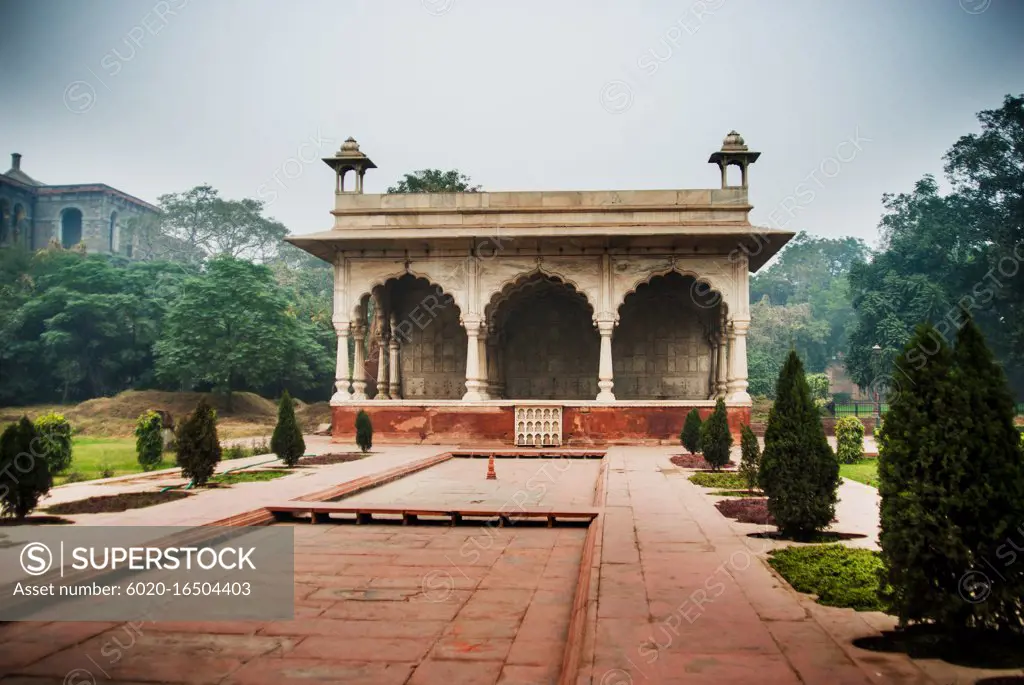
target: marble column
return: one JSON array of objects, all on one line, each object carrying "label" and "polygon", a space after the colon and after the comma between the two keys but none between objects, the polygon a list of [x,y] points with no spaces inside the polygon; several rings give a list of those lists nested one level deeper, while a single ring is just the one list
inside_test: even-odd
[{"label": "marble column", "polygon": [[751,398],[748,392],[746,339],[750,324],[749,320],[734,319],[732,323],[729,355],[730,367],[730,377],[728,381],[728,401],[735,403],[751,403]]},{"label": "marble column", "polygon": [[397,330],[397,321],[395,315],[392,314],[390,318],[389,369],[389,393],[392,399],[401,399],[401,394],[399,370],[399,344]]},{"label": "marble column", "polygon": [[382,316],[382,321],[377,339],[378,343],[377,388],[376,400],[386,400],[391,399],[389,384],[389,378],[387,370],[387,365],[389,350],[389,342],[385,332],[385,326]]},{"label": "marble column", "polygon": [[714,399],[726,397],[727,387],[728,361],[728,339],[724,329],[718,333],[716,373],[716,379]]},{"label": "marble column", "polygon": [[726,379],[726,389],[722,399],[729,399],[735,386],[734,368],[735,340],[735,335],[731,320],[727,325],[726,331],[727,349],[727,360],[725,365]]},{"label": "marble column", "polygon": [[612,391],[614,384],[613,371],[612,338],[615,323],[612,317],[598,319],[597,324],[600,336],[600,355],[599,359],[598,382],[599,392],[595,400],[601,402],[615,402],[615,397]]},{"label": "marble column", "polygon": [[334,321],[337,338],[337,346],[335,383],[336,391],[331,399],[332,403],[351,401],[348,345],[350,322],[346,321]]},{"label": "marble column", "polygon": [[478,338],[478,362],[480,387],[479,391],[483,400],[490,400],[489,387],[489,371],[487,341],[488,336],[486,324],[481,324],[481,329]]},{"label": "marble column", "polygon": [[480,340],[481,323],[479,319],[464,319],[463,324],[467,334],[467,355],[465,380],[466,392],[463,397],[463,401],[479,401],[483,399],[481,391],[480,370]]},{"label": "marble column", "polygon": [[365,344],[366,326],[361,319],[353,327],[354,344],[353,365],[352,400],[357,401],[362,401],[367,399],[366,390],[367,385],[365,363]]}]

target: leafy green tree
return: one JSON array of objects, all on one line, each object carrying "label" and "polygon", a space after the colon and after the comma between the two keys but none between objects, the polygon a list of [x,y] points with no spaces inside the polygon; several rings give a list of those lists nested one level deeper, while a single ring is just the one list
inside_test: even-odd
[{"label": "leafy green tree", "polygon": [[412,173],[408,173],[394,186],[388,188],[386,192],[390,194],[403,193],[435,193],[458,192],[476,192],[480,191],[480,186],[472,186],[470,178],[457,170],[442,171],[438,169],[423,169]]},{"label": "leafy green tree", "polygon": [[176,436],[177,452],[177,462],[181,468],[183,477],[191,479],[195,486],[202,487],[214,473],[217,464],[221,459],[221,449],[216,427],[216,412],[203,397],[192,414],[179,424]]},{"label": "leafy green tree", "polygon": [[[1019,396],[1024,390],[1024,280],[1018,275],[1024,253],[1024,96],[1006,96],[1002,108],[980,112],[981,133],[961,137],[947,154],[945,172],[954,192],[941,195],[937,181],[928,175],[916,184],[912,192],[883,195],[882,249],[868,262],[853,266],[850,276],[852,303],[858,320],[851,331],[847,366],[856,383],[866,387],[879,372],[888,377],[898,372],[891,361],[911,337],[917,322],[930,320],[949,344],[954,339],[958,309],[965,306],[987,337],[996,358],[1003,362],[1011,384]],[[876,343],[884,350],[881,370],[874,368],[871,350]]]},{"label": "leafy green tree", "polygon": [[163,445],[163,421],[161,415],[154,411],[150,410],[145,412],[138,417],[135,429],[137,459],[144,471],[150,471],[156,469],[162,461]]},{"label": "leafy green tree", "polygon": [[759,443],[756,436],[748,424],[744,424],[741,428],[741,460],[738,471],[746,483],[748,491],[753,492],[758,484],[758,476],[761,456]]},{"label": "leafy green tree", "polygon": [[269,268],[228,257],[218,257],[209,261],[202,276],[187,279],[167,314],[162,335],[156,346],[156,371],[161,379],[178,382],[183,388],[204,382],[227,395],[230,409],[232,392],[246,386],[258,386],[275,382],[307,386],[316,376],[317,370],[332,367],[332,360],[315,338],[309,325],[296,319]]},{"label": "leafy green tree", "polygon": [[278,419],[271,440],[271,449],[287,466],[291,467],[296,465],[305,452],[305,444],[300,427],[297,422],[294,409],[294,401],[286,390],[282,396],[279,404]]},{"label": "leafy green tree", "polygon": [[680,436],[681,443],[691,455],[701,450],[701,431],[702,423],[699,412],[697,408],[693,408],[687,415]]},{"label": "leafy green tree", "polygon": [[265,205],[262,201],[248,198],[240,200],[228,200],[221,198],[217,190],[208,185],[199,185],[187,191],[162,195],[158,199],[162,212],[159,218],[159,239],[168,251],[164,258],[196,262],[205,257],[225,256],[263,261],[274,257],[282,240],[287,234],[287,228],[280,223],[264,216]]},{"label": "leafy green tree", "polygon": [[836,455],[840,463],[852,464],[863,458],[864,454],[863,446],[864,426],[858,418],[851,416],[846,416],[837,420],[835,426],[835,435],[837,443]]},{"label": "leafy green tree", "polygon": [[58,474],[64,471],[71,465],[73,457],[72,434],[71,425],[63,415],[55,412],[51,412],[37,417],[34,423],[41,447],[52,475]]},{"label": "leafy green tree", "polygon": [[718,471],[729,462],[730,450],[732,443],[732,437],[729,429],[726,408],[723,400],[719,398],[713,411],[706,422],[701,426],[700,443],[704,459],[709,463],[714,471]]},{"label": "leafy green tree", "polygon": [[0,437],[0,515],[22,520],[36,507],[39,499],[48,493],[52,485],[52,475],[44,453],[36,451],[38,436],[34,424],[24,415],[19,421],[8,426]]},{"label": "leafy green tree", "polygon": [[817,360],[818,365],[822,370],[828,358],[827,341],[830,329],[827,321],[815,318],[810,303],[774,305],[766,297],[750,306],[751,326],[748,338],[749,350],[748,360],[749,390],[754,395],[774,396],[775,384],[783,363],[792,348],[804,354],[812,354]]},{"label": "leafy green tree", "polygon": [[364,410],[360,410],[357,415],[355,420],[356,438],[356,442],[362,452],[368,452],[372,446],[373,429],[372,422],[368,414]]},{"label": "leafy green tree", "polygon": [[758,481],[768,498],[768,509],[782,534],[802,541],[828,526],[834,518],[840,467],[826,439],[817,409],[811,397],[801,362],[795,351],[791,351],[778,379],[775,401],[769,416]]}]

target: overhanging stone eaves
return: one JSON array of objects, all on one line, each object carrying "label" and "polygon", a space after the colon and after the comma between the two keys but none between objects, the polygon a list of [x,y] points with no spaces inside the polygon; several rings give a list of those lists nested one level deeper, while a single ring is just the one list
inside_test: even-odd
[{"label": "overhanging stone eaves", "polygon": [[476,225],[442,226],[427,228],[338,228],[311,234],[288,236],[288,242],[330,263],[337,251],[421,250],[424,246],[459,249],[472,245],[474,241],[491,239],[498,241],[529,241],[533,244],[547,243],[554,246],[571,241],[579,249],[613,249],[635,245],[655,245],[659,243],[701,246],[704,253],[716,251],[716,244],[726,253],[742,245],[748,253],[750,271],[756,271],[773,256],[794,236],[794,232],[742,224],[683,224],[678,223],[659,224],[572,225],[544,223],[512,226]]}]

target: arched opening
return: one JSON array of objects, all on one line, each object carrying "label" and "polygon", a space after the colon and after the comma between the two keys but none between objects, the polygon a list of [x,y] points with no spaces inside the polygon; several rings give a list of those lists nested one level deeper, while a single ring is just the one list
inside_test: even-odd
[{"label": "arched opening", "polygon": [[65,248],[71,248],[82,241],[82,212],[76,208],[70,208],[63,210],[61,216],[61,245]]},{"label": "arched opening", "polygon": [[519,279],[494,295],[485,311],[488,340],[488,391],[492,398],[571,400],[593,400],[597,393],[600,339],[593,323],[593,310],[586,297],[569,284],[557,278],[537,272]]},{"label": "arched opening", "polygon": [[110,254],[117,254],[119,247],[119,230],[117,222],[118,218],[117,211],[111,213],[109,222],[108,235],[108,246]]},{"label": "arched opening", "polygon": [[11,207],[9,201],[5,198],[0,198],[0,245],[6,245],[10,238]]},{"label": "arched opening", "polygon": [[13,210],[13,215],[9,239],[12,244],[23,244],[27,245],[29,241],[25,239],[28,228],[26,218],[26,212],[22,204],[15,204]]},{"label": "arched opening", "polygon": [[721,331],[721,320],[725,305],[721,295],[704,282],[687,275],[673,272],[654,277],[627,295],[619,309],[620,319],[612,339],[614,383],[616,399],[706,400],[716,391],[716,353]]},{"label": "arched opening", "polygon": [[[367,395],[381,397],[383,391],[392,399],[425,400],[461,399],[466,390],[465,385],[467,350],[467,336],[460,322],[461,310],[441,287],[423,278],[407,274],[387,281],[361,298],[361,311],[365,319],[365,335]],[[379,389],[377,379],[385,380],[386,386]],[[382,360],[386,366],[384,372],[379,368]]]}]

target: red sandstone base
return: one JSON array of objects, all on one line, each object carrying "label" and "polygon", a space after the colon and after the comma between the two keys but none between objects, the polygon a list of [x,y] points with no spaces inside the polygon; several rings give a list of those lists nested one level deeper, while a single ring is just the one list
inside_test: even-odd
[{"label": "red sandstone base", "polygon": [[[364,405],[332,406],[332,438],[338,442],[351,442],[355,438],[355,416],[361,408],[370,415],[373,425],[375,443],[475,444],[512,446],[514,442],[514,405],[448,405],[428,406],[370,402]],[[686,415],[692,406],[568,405],[563,408],[563,444],[567,446],[593,446],[613,444],[677,444]],[[734,440],[738,442],[740,427],[750,423],[751,411],[749,406],[727,407],[728,421]],[[714,407],[700,406],[701,418],[708,418]]]}]

